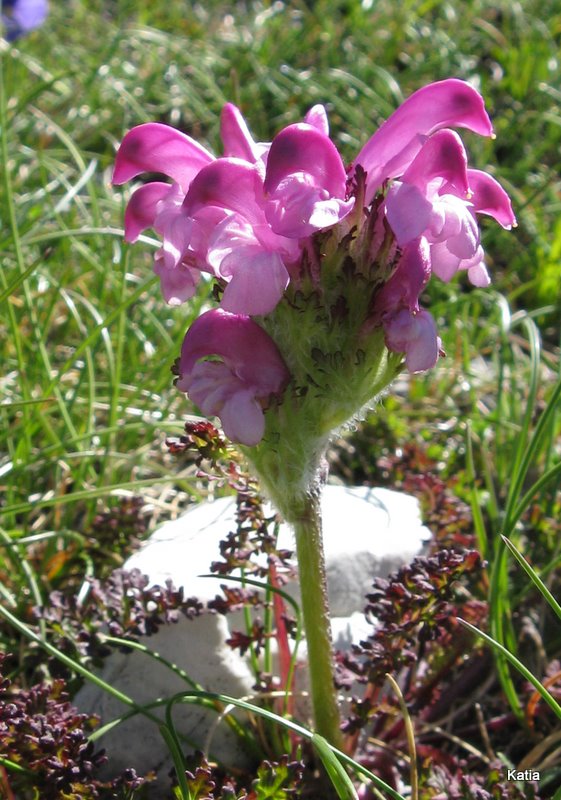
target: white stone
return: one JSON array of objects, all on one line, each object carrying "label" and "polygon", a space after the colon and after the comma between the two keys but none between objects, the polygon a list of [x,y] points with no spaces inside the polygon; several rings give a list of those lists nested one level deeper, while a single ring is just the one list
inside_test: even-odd
[{"label": "white stone", "polygon": [[[374,576],[383,576],[409,561],[421,551],[423,543],[430,538],[430,532],[422,525],[418,501],[412,496],[382,488],[329,486],[323,491],[322,502],[323,533],[330,607],[332,617],[345,617],[363,609],[365,595],[371,587]],[[127,560],[125,569],[137,568],[149,576],[152,584],[163,584],[170,578],[176,586],[185,586],[186,596],[196,596],[205,601],[214,598],[218,590],[218,580],[199,576],[208,574],[211,562],[219,559],[219,543],[231,531],[236,531],[236,504],[233,496],[196,506],[177,519],[166,523],[154,532],[144,546]],[[280,524],[278,548],[294,550],[294,538],[289,525]]]},{"label": "white stone", "polygon": [[[342,650],[368,635],[369,627],[362,613],[374,577],[386,575],[420,553],[431,534],[422,524],[417,499],[388,489],[350,488],[327,485],[322,500],[324,545],[334,644]],[[205,603],[220,593],[220,579],[200,577],[208,573],[212,562],[220,559],[219,542],[236,527],[234,497],[199,504],[179,518],[162,525],[124,565],[125,570],[136,568],[149,576],[151,585],[162,584],[169,579],[189,597],[195,596]],[[194,620],[181,619],[176,625],[162,626],[157,634],[144,640],[145,644],[182,668],[195,680],[211,690],[238,697],[251,695],[254,678],[246,660],[228,646],[229,627],[240,629],[240,616],[206,614]],[[110,767],[112,772],[131,766],[143,773],[152,768],[163,775],[170,769],[169,755],[155,725],[139,716],[112,730],[102,741],[111,757]],[[186,688],[179,678],[144,654],[135,652],[128,655],[116,653],[108,658],[102,673],[103,678],[139,702],[148,702],[159,697],[169,696]],[[175,715],[179,730],[203,748],[210,738],[210,752],[219,753],[222,762],[241,765],[245,758],[237,739],[225,725],[214,726],[215,714],[190,705],[177,707]],[[125,710],[111,697],[89,684],[75,698],[81,710],[98,713],[105,724]],[[292,532],[288,526],[280,525],[279,548],[294,549]],[[297,587],[289,585],[288,589],[297,597]]]}]

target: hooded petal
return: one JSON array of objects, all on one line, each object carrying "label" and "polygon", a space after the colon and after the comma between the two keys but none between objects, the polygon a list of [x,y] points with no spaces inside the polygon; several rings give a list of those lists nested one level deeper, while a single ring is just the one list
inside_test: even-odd
[{"label": "hooded petal", "polygon": [[456,79],[450,79],[426,85],[409,97],[386,121],[362,148],[354,163],[360,164],[367,174],[367,203],[371,200],[376,191],[385,179],[401,176],[420,149],[427,137],[439,129],[454,126],[463,127],[485,136],[492,136],[492,127],[481,96],[469,83]]},{"label": "hooded petal", "polygon": [[263,200],[263,183],[258,169],[248,162],[233,158],[221,158],[203,168],[194,179],[184,200],[184,210],[190,216],[194,216],[202,209],[214,206],[238,213],[250,223],[260,223],[264,221],[262,204]]},{"label": "hooded petal", "polygon": [[304,122],[312,126],[325,136],[329,136],[329,124],[326,110],[324,106],[320,104],[316,104],[306,114],[304,118]]},{"label": "hooded petal", "polygon": [[386,215],[398,242],[401,246],[425,233],[428,229],[442,231],[446,223],[446,208],[442,204],[439,192],[444,191],[466,198],[468,193],[467,157],[461,140],[455,132],[448,130],[443,130],[436,133],[426,141],[404,174],[400,181],[393,181],[388,190],[386,200]]},{"label": "hooded petal", "polygon": [[239,109],[231,103],[226,103],[222,109],[220,127],[221,136],[224,147],[224,155],[227,157],[235,157],[253,163],[259,159],[261,150],[252,137],[246,122]]},{"label": "hooded petal", "polygon": [[212,309],[199,316],[188,330],[183,343],[179,365],[179,375],[190,374],[197,361],[210,355],[220,356],[232,372],[249,386],[253,386],[257,397],[266,397],[272,393],[280,392],[289,379],[290,374],[275,343],[263,329],[248,316],[230,313],[222,309]]},{"label": "hooded petal", "polygon": [[126,134],[117,152],[113,177],[113,184],[121,184],[145,172],[159,172],[175,180],[186,192],[196,174],[205,166],[215,160],[214,156],[192,138],[169,126],[159,123],[146,123],[135,127]]},{"label": "hooded petal", "polygon": [[153,227],[157,212],[158,203],[166,197],[174,189],[169,184],[161,182],[150,182],[137,189],[132,195],[126,208],[124,221],[125,233],[125,240],[132,243],[136,241],[141,233],[148,228]]},{"label": "hooded petal", "polygon": [[326,135],[306,122],[286,127],[274,138],[268,158],[264,186],[267,202],[265,211],[267,219],[275,233],[292,238],[302,238],[335,224],[345,217],[354,207],[354,199],[345,200],[346,190],[346,172],[337,148]]},{"label": "hooded petal", "polygon": [[432,181],[439,180],[441,184],[446,186],[445,191],[449,193],[454,193],[463,198],[467,197],[470,187],[468,179],[467,156],[464,146],[458,134],[451,130],[446,129],[437,132],[425,142],[403,175],[402,181],[416,186],[425,191]]},{"label": "hooded petal", "polygon": [[486,172],[470,169],[467,173],[472,194],[471,201],[476,212],[492,216],[503,228],[510,229],[516,225],[516,221],[509,196],[499,183]]},{"label": "hooded petal", "polygon": [[[220,309],[214,309],[205,313],[194,322],[185,336],[179,361],[177,388],[186,392],[205,414],[220,416],[225,433],[233,440],[251,446],[257,444],[264,434],[265,426],[261,401],[267,402],[272,394],[281,394],[291,376],[274,342],[263,329],[247,316],[232,314]],[[207,356],[218,357],[221,361],[203,361]]]},{"label": "hooded petal", "polygon": [[331,140],[316,128],[306,123],[299,123],[285,127],[273,140],[267,162],[267,169],[264,184],[265,193],[271,195],[288,175],[303,173],[311,177],[315,185],[322,188],[331,196],[344,198],[346,187],[346,171],[339,152]]}]

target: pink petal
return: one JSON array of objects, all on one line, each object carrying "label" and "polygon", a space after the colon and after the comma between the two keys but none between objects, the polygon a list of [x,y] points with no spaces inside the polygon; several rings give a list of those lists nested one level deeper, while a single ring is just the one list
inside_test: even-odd
[{"label": "pink petal", "polygon": [[492,126],[479,93],[467,83],[457,79],[449,79],[427,85],[413,94],[396,110],[363,147],[355,160],[367,173],[367,203],[371,200],[376,191],[385,179],[401,175],[419,151],[427,136],[442,128],[454,126],[465,127],[479,134],[488,136],[492,135]]},{"label": "pink petal", "polygon": [[438,359],[440,348],[440,343],[433,318],[427,311],[423,310],[413,313],[406,310],[401,310],[384,323],[386,346],[394,352],[401,352],[405,354],[405,363],[408,370],[413,373],[427,370],[433,367]]},{"label": "pink petal", "polygon": [[[187,217],[192,226],[187,255],[195,261],[198,268],[216,275],[219,264],[223,254],[214,259],[214,251],[213,242],[216,236],[234,215],[230,212],[219,207],[207,206],[198,211],[196,218]],[[182,212],[185,213],[184,206]]]},{"label": "pink petal", "polygon": [[[207,252],[206,257],[210,265],[215,269],[217,274],[226,277],[220,270],[222,262],[234,253],[249,247],[259,248],[259,243],[255,235],[253,226],[238,214],[231,212],[226,212],[226,216],[218,222],[210,233],[207,244]],[[227,272],[229,277],[233,272]]]},{"label": "pink petal", "polygon": [[176,383],[177,388],[184,392],[188,392],[192,401],[198,405],[204,413],[209,415],[214,414],[214,406],[221,405],[228,394],[238,390],[240,386],[239,380],[225,363],[220,361],[199,361],[193,365],[191,371],[182,373]]},{"label": "pink petal", "polygon": [[467,269],[469,281],[475,286],[481,288],[485,288],[491,284],[491,280],[483,260]]},{"label": "pink petal", "polygon": [[465,223],[466,214],[474,223],[474,218],[469,209],[472,206],[453,194],[443,194],[436,197],[433,204],[433,215],[431,221],[430,230],[426,233],[431,242],[439,242],[460,234]]},{"label": "pink petal", "polygon": [[403,246],[421,235],[428,227],[431,220],[432,204],[417,186],[396,181],[390,187],[387,193],[385,205],[387,218],[399,245]]},{"label": "pink petal", "polygon": [[194,271],[182,264],[172,267],[167,267],[163,259],[157,257],[154,264],[154,271],[160,278],[160,283],[162,294],[166,303],[172,306],[177,306],[183,303],[192,297],[195,293],[198,274]]},{"label": "pink petal", "polygon": [[449,282],[460,268],[461,260],[458,256],[453,255],[449,250],[447,246],[447,241],[432,244],[430,250],[431,266],[432,272],[445,282]]},{"label": "pink petal", "polygon": [[167,267],[172,268],[179,264],[189,249],[193,232],[193,221],[183,215],[181,206],[173,205],[158,214],[154,224],[155,230],[163,237],[162,247],[159,254]]},{"label": "pink petal", "polygon": [[451,253],[463,260],[468,259],[472,259],[478,251],[480,240],[479,231],[476,220],[468,211],[462,221],[462,226],[460,231],[457,235],[449,237],[446,241],[446,246]]},{"label": "pink petal", "polygon": [[304,122],[312,126],[325,136],[329,136],[329,124],[326,110],[324,106],[320,104],[316,104],[306,114],[304,118]]},{"label": "pink petal", "polygon": [[194,216],[202,209],[212,206],[230,210],[238,213],[249,222],[262,223],[264,219],[262,210],[263,192],[262,178],[256,166],[240,159],[222,158],[203,168],[194,179],[185,198],[184,209],[188,216]]},{"label": "pink petal", "polygon": [[124,221],[125,233],[125,240],[130,243],[135,242],[143,231],[153,226],[156,215],[156,208],[159,202],[174,189],[169,184],[161,182],[150,182],[137,189],[131,197],[126,208]]},{"label": "pink petal", "polygon": [[289,282],[289,274],[278,253],[265,251],[254,246],[236,248],[231,254],[222,260],[220,267],[220,274],[225,277],[231,275],[231,279],[225,289],[221,303],[223,309],[236,314],[263,315],[272,311],[280,301]]},{"label": "pink petal", "polygon": [[230,440],[249,446],[256,446],[263,437],[265,430],[265,421],[263,411],[251,390],[243,390],[235,393],[225,402],[220,414],[223,430]]},{"label": "pink petal", "polygon": [[135,127],[126,134],[117,152],[112,182],[116,184],[121,184],[144,172],[157,172],[168,176],[178,183],[185,192],[200,169],[214,160],[213,156],[203,147],[190,137],[171,127],[160,123],[146,123]]},{"label": "pink petal", "polygon": [[418,299],[420,294],[430,279],[431,271],[431,263],[428,243],[423,237],[406,246],[395,271],[377,294],[374,311],[377,318],[382,318],[405,307],[410,312],[418,311]]},{"label": "pink petal", "polygon": [[347,201],[329,196],[327,191],[315,184],[312,176],[304,173],[296,173],[285,178],[278,186],[265,207],[265,216],[273,231],[280,236],[296,239],[307,237],[319,230],[330,227],[343,219],[354,207],[354,197]]},{"label": "pink petal", "polygon": [[[467,162],[467,156],[462,142],[459,136],[453,131],[446,129],[437,132],[424,143],[416,156],[403,175],[402,181],[415,185],[422,189],[426,189],[427,185],[436,179],[441,179],[443,183],[449,184],[446,188],[447,193],[453,193],[463,198],[467,197],[470,186],[468,181]],[[456,191],[452,192],[451,186]]]},{"label": "pink petal", "polygon": [[323,230],[337,223],[346,217],[352,210],[355,204],[355,198],[351,198],[346,201],[334,198],[323,200],[319,200],[315,202],[309,217],[309,223],[310,233],[319,230]]},{"label": "pink petal", "polygon": [[486,172],[470,169],[468,173],[469,184],[473,193],[471,200],[475,210],[479,213],[490,215],[505,229],[509,229],[517,223],[513,212],[509,196],[498,182]]},{"label": "pink petal", "polygon": [[[229,313],[221,309],[214,309],[205,313],[192,324],[184,338],[179,361],[177,387],[182,391],[187,391],[190,397],[206,415],[219,415],[226,434],[233,440],[251,446],[259,442],[264,432],[264,419],[260,401],[268,402],[271,395],[279,395],[285,388],[290,378],[290,374],[275,343],[261,327],[249,317]],[[217,357],[222,361],[201,361],[208,356]]]},{"label": "pink petal", "polygon": [[198,360],[212,354],[221,356],[231,371],[247,384],[255,387],[257,397],[266,397],[272,393],[278,393],[290,378],[290,374],[275,343],[263,329],[248,316],[233,314],[221,309],[212,309],[199,317],[190,327],[183,342],[179,366],[180,375],[189,374]]},{"label": "pink petal", "polygon": [[[216,224],[208,239],[207,245],[208,249],[207,254],[208,263],[214,266],[219,272],[222,261],[240,248],[252,246],[259,250],[278,254],[285,263],[292,263],[298,260],[301,251],[298,242],[278,235],[274,233],[264,217],[260,223],[250,223],[239,214],[231,212],[224,212],[226,216]],[[201,218],[202,212],[197,212],[197,221]],[[234,268],[227,274],[234,274]]]},{"label": "pink petal", "polygon": [[224,146],[224,155],[227,157],[233,157],[242,159],[252,163],[258,161],[260,154],[260,149],[256,144],[240,111],[235,105],[227,102],[222,109],[220,126],[221,136]]},{"label": "pink petal", "polygon": [[190,399],[198,405],[203,413],[208,416],[215,415],[221,416],[223,405],[236,393],[244,388],[244,384],[230,369],[224,362],[208,362],[204,361],[196,364],[193,370],[189,388]]},{"label": "pink petal", "polygon": [[225,434],[233,441],[252,446],[256,445],[263,437],[265,425],[263,411],[255,396],[255,389],[246,387],[243,381],[234,375],[226,364],[221,362],[198,362],[190,375],[177,381],[177,388],[188,393],[191,401],[197,405],[206,416],[220,416]]},{"label": "pink petal", "polygon": [[330,196],[344,199],[346,187],[346,171],[339,152],[330,139],[314,127],[305,123],[300,123],[289,126],[281,131],[273,140],[269,153],[264,188],[266,194],[271,195],[287,176],[297,173],[302,173],[311,176],[315,185],[325,190]]}]

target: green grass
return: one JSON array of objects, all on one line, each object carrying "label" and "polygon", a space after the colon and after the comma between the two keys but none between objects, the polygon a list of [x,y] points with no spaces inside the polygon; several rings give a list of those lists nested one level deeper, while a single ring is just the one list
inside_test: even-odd
[{"label": "green grass", "polygon": [[[531,550],[534,568],[552,579],[561,559],[555,535],[544,526],[533,540],[521,519],[526,507],[536,503],[546,516],[559,511],[559,361],[561,301],[561,8],[556,0],[512,2],[317,0],[313,2],[220,3],[79,0],[54,4],[47,24],[12,48],[2,42],[0,228],[0,544],[0,591],[5,604],[23,618],[55,588],[102,572],[108,564],[91,548],[91,524],[97,513],[125,493],[140,493],[154,506],[153,519],[171,514],[204,491],[192,468],[181,471],[164,446],[165,435],[181,433],[183,416],[194,411],[174,388],[170,371],[186,329],[205,301],[203,296],[177,310],[164,305],[151,270],[152,237],[130,248],[122,240],[122,217],[128,191],[110,184],[115,149],[129,127],[150,120],[168,121],[217,151],[219,110],[228,99],[239,104],[257,138],[268,140],[282,125],[298,120],[314,102],[328,105],[333,137],[347,161],[405,96],[429,81],[455,76],[474,81],[485,97],[498,137],[490,142],[465,135],[473,165],[491,170],[511,192],[520,227],[511,233],[484,222],[484,242],[495,284],[491,291],[468,290],[465,284],[430,285],[430,300],[448,356],[435,372],[412,380],[406,396],[386,401],[377,414],[385,427],[399,443],[414,439],[443,463],[443,474],[457,474],[459,491],[472,502],[479,545],[488,559],[493,637],[517,651],[516,602],[524,593],[525,576],[510,567],[499,534],[507,534],[521,551]],[[520,706],[511,670],[499,652],[497,670],[515,713]],[[18,637],[2,627],[0,642],[12,649]],[[120,543],[111,557],[117,563],[128,555]],[[381,443],[368,443],[374,455]]]}]

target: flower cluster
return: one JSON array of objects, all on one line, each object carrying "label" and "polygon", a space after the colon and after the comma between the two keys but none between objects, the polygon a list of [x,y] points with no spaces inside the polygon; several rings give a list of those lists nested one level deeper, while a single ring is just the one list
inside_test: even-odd
[{"label": "flower cluster", "polygon": [[[178,364],[178,385],[208,415],[220,415],[225,433],[234,441],[254,447],[266,434],[265,410],[283,397],[289,384],[299,398],[312,389],[318,397],[332,396],[315,415],[322,418],[318,433],[347,420],[389,383],[402,364],[414,373],[434,366],[442,349],[433,318],[419,304],[419,297],[433,273],[446,282],[463,269],[476,287],[489,284],[476,215],[487,213],[507,229],[516,223],[507,194],[489,174],[468,168],[466,152],[459,136],[450,127],[463,127],[486,137],[493,133],[481,96],[466,82],[451,78],[424,87],[407,99],[368,141],[348,167],[330,138],[325,107],[314,105],[301,122],[284,127],[269,144],[254,141],[238,108],[228,103],[222,111],[221,130],[224,154],[217,158],[190,137],[164,124],[146,123],[128,132],[118,151],[113,181],[119,185],[146,172],[164,173],[172,182],[150,181],[134,191],[125,213],[125,237],[133,243],[146,228],[153,228],[163,240],[154,262],[166,302],[176,306],[192,297],[202,272],[217,280],[221,307],[205,312],[187,332]],[[345,375],[343,393],[356,395],[354,408],[336,390],[335,371]]]}]

